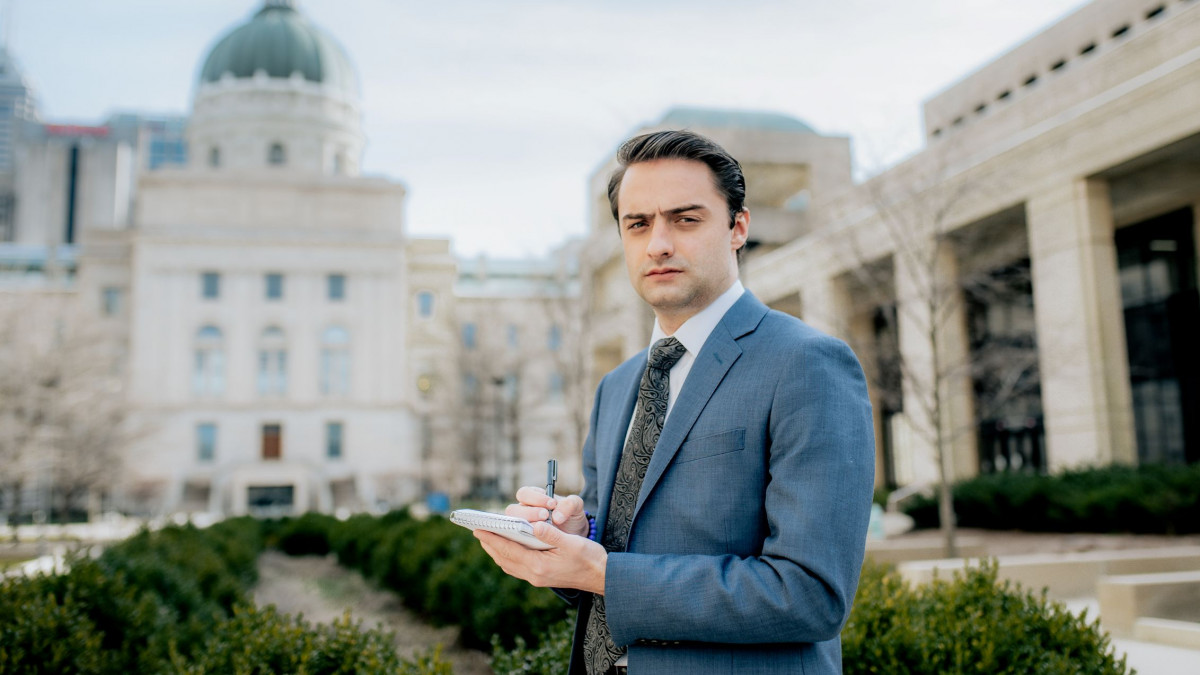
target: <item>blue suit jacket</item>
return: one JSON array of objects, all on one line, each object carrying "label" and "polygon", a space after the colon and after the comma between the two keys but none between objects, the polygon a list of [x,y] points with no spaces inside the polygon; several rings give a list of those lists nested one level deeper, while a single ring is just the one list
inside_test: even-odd
[{"label": "blue suit jacket", "polygon": [[[808,673],[841,673],[840,631],[852,606],[864,552],[874,473],[873,427],[865,380],[855,356],[843,342],[820,333],[793,317],[769,309],[747,292],[732,306],[701,349],[666,422],[639,493],[626,551],[610,553],[606,570],[607,617],[616,644],[629,646],[630,673]],[[596,515],[597,532],[603,532],[616,471],[647,355],[644,351],[605,376],[597,391],[583,456],[586,508]],[[583,673],[581,650],[584,620],[576,628],[571,673]],[[576,593],[583,617],[590,604],[590,594]]]}]

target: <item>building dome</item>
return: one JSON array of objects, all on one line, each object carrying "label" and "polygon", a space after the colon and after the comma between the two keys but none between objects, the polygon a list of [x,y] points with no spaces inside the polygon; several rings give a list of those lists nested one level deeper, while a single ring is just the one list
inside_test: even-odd
[{"label": "building dome", "polygon": [[310,22],[296,10],[292,0],[267,0],[264,5],[249,21],[234,29],[218,41],[209,54],[201,70],[200,84],[217,82],[227,73],[238,79],[252,78],[260,69],[272,78],[290,78],[297,72],[307,81],[320,84],[353,99],[359,99],[359,89],[357,76],[346,52],[333,38]]}]

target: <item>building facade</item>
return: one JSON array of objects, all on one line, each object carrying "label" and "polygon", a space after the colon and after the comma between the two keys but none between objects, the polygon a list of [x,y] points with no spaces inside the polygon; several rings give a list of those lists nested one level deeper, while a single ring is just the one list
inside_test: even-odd
[{"label": "building facade", "polygon": [[[120,474],[104,485],[107,507],[145,514],[188,512],[275,514],[389,508],[421,500],[429,494],[495,496],[527,467],[539,481],[548,457],[565,455],[561,395],[500,397],[489,384],[487,416],[464,402],[463,322],[479,324],[480,341],[491,346],[491,322],[519,323],[521,331],[549,332],[551,307],[579,294],[574,263],[544,262],[464,262],[462,273],[447,240],[410,238],[405,231],[403,184],[359,172],[364,146],[358,77],[344,48],[286,0],[269,0],[220,38],[202,60],[189,117],[119,114],[95,126],[47,124],[37,120],[30,87],[4,54],[0,102],[9,113],[0,132],[0,206],[9,205],[0,256],[2,308],[51,314],[39,336],[65,350],[52,334],[62,322],[88,327],[90,342],[104,345],[123,407]],[[49,462],[26,464],[38,469],[0,486],[0,507],[24,511],[54,481]],[[529,333],[501,358],[516,379],[538,355],[553,352]],[[48,452],[55,439],[27,442],[23,456],[66,457]],[[9,131],[15,140],[10,172],[3,164]],[[6,363],[20,362],[16,342],[5,342]]]},{"label": "building facade", "polygon": [[[891,485],[937,481],[941,468],[952,478],[1005,470],[1057,470],[1113,463],[1200,461],[1200,366],[1191,347],[1200,341],[1200,303],[1197,299],[1197,211],[1200,193],[1200,7],[1194,1],[1096,0],[961,80],[925,103],[926,148],[902,163],[858,184],[849,181],[845,155],[834,158],[834,181],[812,186],[800,233],[779,247],[747,258],[741,268],[747,287],[765,302],[843,338],[855,348],[869,376],[876,416],[878,480]],[[602,185],[607,165],[591,181],[597,205],[591,234],[611,249],[584,262],[589,302],[601,314],[642,314],[642,321],[617,339],[600,336],[587,348],[599,372],[644,347],[650,324],[633,294],[617,290],[623,272]],[[686,126],[710,135],[747,163],[748,191],[765,190],[756,146],[717,123],[670,124],[670,114],[659,126]],[[791,149],[773,162],[831,161]],[[760,207],[751,202],[751,235],[761,226]],[[767,230],[774,230],[776,214],[767,208]]]}]

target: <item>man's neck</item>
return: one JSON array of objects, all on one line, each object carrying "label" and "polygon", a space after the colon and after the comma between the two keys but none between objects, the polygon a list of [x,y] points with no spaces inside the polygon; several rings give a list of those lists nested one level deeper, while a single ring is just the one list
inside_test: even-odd
[{"label": "man's neck", "polygon": [[668,314],[655,309],[656,323],[665,336],[672,336],[689,320],[707,309],[727,292],[739,281],[738,276],[733,276],[721,291],[715,295],[702,307],[688,311]]}]

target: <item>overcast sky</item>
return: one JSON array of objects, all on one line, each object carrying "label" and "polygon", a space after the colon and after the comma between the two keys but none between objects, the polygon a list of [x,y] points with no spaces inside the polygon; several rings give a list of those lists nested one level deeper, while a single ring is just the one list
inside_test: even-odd
[{"label": "overcast sky", "polygon": [[[457,253],[509,256],[541,254],[567,237],[584,232],[586,179],[627,134],[677,105],[769,110],[799,117],[821,133],[851,136],[859,175],[875,171],[920,148],[920,103],[1085,3],[1076,0],[811,0],[795,1],[741,0],[297,0],[298,8],[346,47],[362,79],[366,173],[385,175],[408,186],[407,219],[411,234],[452,237]],[[97,124],[112,110],[187,113],[200,63],[219,37],[251,16],[263,0],[0,0],[9,4],[5,32],[11,50],[36,90],[44,118]]]}]

